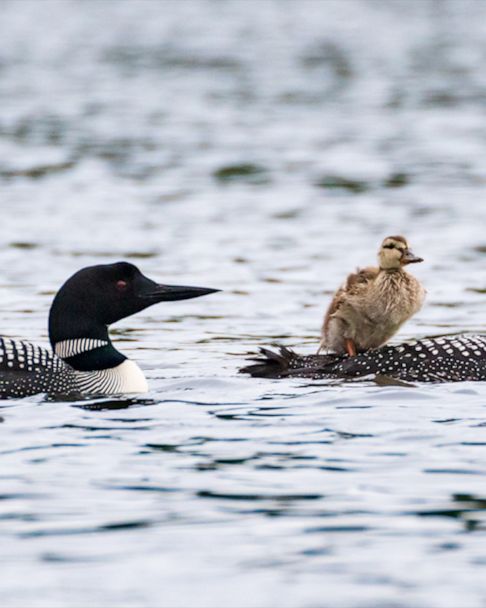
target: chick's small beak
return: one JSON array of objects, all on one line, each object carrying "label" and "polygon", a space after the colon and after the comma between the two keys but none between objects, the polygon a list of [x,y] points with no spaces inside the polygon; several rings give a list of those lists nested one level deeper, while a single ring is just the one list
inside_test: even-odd
[{"label": "chick's small beak", "polygon": [[415,255],[410,249],[406,249],[401,259],[401,263],[404,265],[414,263],[419,263],[424,261],[423,258],[415,256]]}]

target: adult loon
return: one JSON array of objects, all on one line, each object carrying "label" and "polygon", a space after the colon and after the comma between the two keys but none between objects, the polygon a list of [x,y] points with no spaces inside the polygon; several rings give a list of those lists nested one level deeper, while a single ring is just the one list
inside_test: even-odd
[{"label": "adult loon", "polygon": [[255,377],[279,378],[296,377],[319,379],[350,379],[371,376],[386,376],[408,382],[449,382],[486,380],[486,335],[474,336],[447,336],[421,339],[394,345],[388,345],[351,356],[346,354],[308,355],[300,355],[285,347],[279,346],[277,352],[266,349],[260,349],[261,357],[254,359],[257,363],[239,370]]},{"label": "adult loon", "polygon": [[28,342],[0,336],[0,398],[21,397],[41,393],[69,395],[143,393],[149,389],[142,370],[112,345],[107,326],[159,302],[189,299],[213,293],[219,290],[197,287],[161,285],[143,275],[137,267],[127,262],[120,262],[111,264],[93,266],[81,269],[66,281],[53,300],[49,315],[49,337],[53,352]]}]

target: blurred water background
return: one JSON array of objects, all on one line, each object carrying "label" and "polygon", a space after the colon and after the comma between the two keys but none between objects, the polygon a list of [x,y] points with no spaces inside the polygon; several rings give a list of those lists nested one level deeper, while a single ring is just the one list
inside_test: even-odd
[{"label": "blurred water background", "polygon": [[381,238],[403,232],[426,262],[412,269],[428,288],[428,303],[396,339],[455,332],[485,332],[486,2],[462,0],[212,0],[3,0],[0,7],[0,235],[1,333],[47,344],[46,320],[53,293],[69,275],[84,265],[127,259],[159,281],[213,286],[225,292],[199,300],[161,305],[120,323],[114,330],[118,346],[145,369],[152,390],[145,398],[55,402],[38,397],[0,404],[0,602],[3,607],[249,607],[480,607],[486,604],[486,397],[483,383],[407,387],[377,385],[372,381],[348,383],[255,380],[236,374],[247,352],[276,341],[314,353],[324,309],[333,290],[354,266],[372,264]]}]

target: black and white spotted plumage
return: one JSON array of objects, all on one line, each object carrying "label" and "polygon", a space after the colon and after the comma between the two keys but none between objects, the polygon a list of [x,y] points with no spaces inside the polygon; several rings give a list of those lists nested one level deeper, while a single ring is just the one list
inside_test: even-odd
[{"label": "black and white spotted plumage", "polygon": [[50,395],[100,395],[124,393],[127,384],[133,376],[133,367],[137,368],[136,364],[127,360],[118,366],[102,370],[80,371],[75,369],[49,350],[26,341],[14,340],[4,337],[0,337],[0,398],[24,397],[40,393],[46,393]]},{"label": "black and white spotted plumage", "polygon": [[319,379],[348,378],[382,375],[410,382],[449,382],[486,380],[486,336],[460,336],[428,338],[380,348],[361,353],[353,357],[345,355],[299,355],[286,347],[280,347],[278,352],[262,349],[263,358],[256,359],[257,364],[245,367],[241,371],[256,377],[282,378],[287,377],[303,377]]},{"label": "black and white spotted plumage", "polygon": [[76,391],[76,383],[75,370],[54,354],[51,351],[28,342],[0,337],[0,398],[11,397],[22,397],[40,393],[68,394]]}]

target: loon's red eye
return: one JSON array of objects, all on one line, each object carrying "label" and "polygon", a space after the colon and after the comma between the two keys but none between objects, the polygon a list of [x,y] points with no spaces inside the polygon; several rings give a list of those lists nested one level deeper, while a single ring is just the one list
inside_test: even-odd
[{"label": "loon's red eye", "polygon": [[118,280],[116,284],[117,289],[120,291],[125,291],[127,288],[128,284],[126,281],[122,280]]}]

